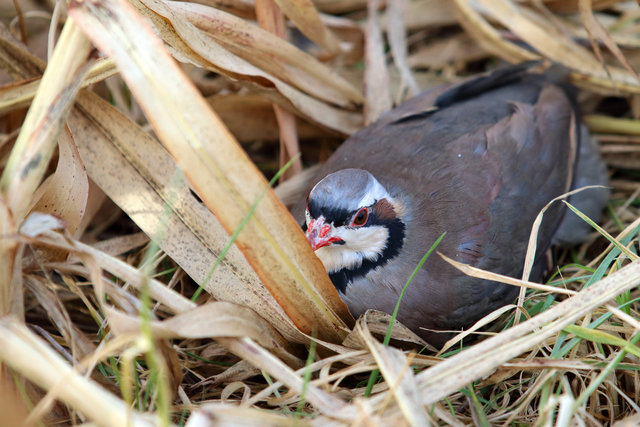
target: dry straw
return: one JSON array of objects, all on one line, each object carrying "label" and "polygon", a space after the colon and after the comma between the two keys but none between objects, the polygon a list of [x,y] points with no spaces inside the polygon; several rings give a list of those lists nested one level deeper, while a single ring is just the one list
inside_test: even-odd
[{"label": "dry straw", "polygon": [[[4,72],[0,96],[3,131],[0,148],[0,405],[9,422],[115,425],[512,425],[635,425],[640,411],[638,284],[639,186],[638,65],[640,61],[640,10],[634,1],[474,0],[331,1],[281,0],[176,2],[168,0],[74,0],[52,4],[24,1],[0,27],[0,63]],[[390,346],[380,344],[391,318],[373,311],[354,322],[285,206],[298,199],[310,175],[292,167],[293,177],[274,193],[265,179],[302,149],[306,159],[322,160],[346,136],[421,89],[457,80],[503,60],[514,63],[532,59],[563,64],[579,89],[585,120],[597,137],[613,176],[611,202],[600,232],[577,249],[556,252],[556,272],[545,285],[500,276],[448,260],[467,274],[522,287],[519,304],[506,306],[449,341],[439,353],[396,322]],[[366,382],[376,368],[382,375],[367,398]],[[239,226],[243,227],[224,258],[217,259]],[[55,43],[48,63],[30,51],[44,52]]]}]

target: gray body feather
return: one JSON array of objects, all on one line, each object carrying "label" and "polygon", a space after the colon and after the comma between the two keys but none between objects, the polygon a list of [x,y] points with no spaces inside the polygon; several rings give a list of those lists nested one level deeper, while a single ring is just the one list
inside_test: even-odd
[{"label": "gray body feather", "polygon": [[[565,91],[543,76],[525,74],[504,85],[497,84],[476,95],[456,100],[456,95],[446,107],[429,112],[442,88],[430,91],[407,102],[349,138],[322,167],[313,184],[332,172],[347,168],[359,168],[370,172],[402,208],[397,214],[406,225],[404,241],[399,253],[383,265],[352,281],[341,294],[353,315],[358,316],[370,308],[392,313],[403,286],[423,255],[442,233],[448,233],[436,250],[458,261],[501,274],[517,277],[521,275],[531,227],[536,215],[549,201],[572,188],[579,142],[579,126],[574,106]],[[431,330],[459,330],[468,327],[484,315],[513,300],[519,291],[515,287],[469,277],[461,273],[433,254],[409,286],[400,306],[399,320],[433,344],[440,345],[451,336]],[[538,254],[548,249],[565,213],[563,206],[558,203],[547,212],[538,237]],[[358,191],[356,182],[323,197],[323,203],[339,203]],[[587,209],[592,213],[601,211],[604,196]],[[300,222],[304,220],[304,203],[293,210]],[[573,225],[569,224],[561,240],[570,241]],[[538,264],[534,270],[534,280],[539,279],[542,267]]]}]

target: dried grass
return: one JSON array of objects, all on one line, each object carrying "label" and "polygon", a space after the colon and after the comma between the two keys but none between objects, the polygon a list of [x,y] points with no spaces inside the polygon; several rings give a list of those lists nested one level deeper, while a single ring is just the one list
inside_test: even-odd
[{"label": "dried grass", "polygon": [[[7,1],[0,39],[2,137],[0,141],[0,345],[0,424],[191,425],[561,425],[636,425],[640,417],[639,306],[640,264],[636,261],[640,226],[639,84],[640,10],[634,1],[409,0],[389,2],[354,0],[283,0],[174,2],[166,0],[98,0],[51,4],[23,2],[19,10]],[[293,167],[285,184],[272,193],[262,175],[272,176],[301,149],[305,163],[323,161],[345,136],[420,89],[455,80],[492,67],[498,59],[516,63],[530,58],[559,62],[571,70],[571,80],[580,87],[580,105],[610,167],[612,194],[603,230],[578,248],[555,252],[556,272],[546,285],[490,276],[529,289],[520,306],[508,305],[450,341],[439,353],[396,322],[390,347],[380,344],[390,320],[385,313],[369,312],[354,323],[283,204],[297,199],[308,175]],[[220,263],[215,261],[240,224],[245,226]],[[366,383],[374,369],[383,377],[366,398]],[[459,265],[468,274],[486,278],[489,273]]]}]

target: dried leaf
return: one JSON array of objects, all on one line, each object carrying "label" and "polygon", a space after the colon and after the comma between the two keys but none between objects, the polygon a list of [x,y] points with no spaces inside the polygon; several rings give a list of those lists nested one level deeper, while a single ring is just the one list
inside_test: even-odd
[{"label": "dried leaf", "polygon": [[[379,336],[384,337],[388,330],[391,317],[389,314],[375,310],[367,310],[357,321],[358,328],[355,328],[345,339],[342,344],[347,347],[352,348],[365,348],[365,344],[362,340],[360,330],[366,330]],[[427,348],[435,350],[433,347],[405,326],[396,320],[394,324],[391,339],[418,345],[422,348]]]},{"label": "dried leaf", "polygon": [[300,31],[319,46],[324,49],[333,54],[339,53],[340,49],[340,41],[322,21],[319,14],[311,0],[275,0],[282,11],[297,27]]},{"label": "dried leaf", "polygon": [[157,241],[160,247],[198,283],[205,287],[216,299],[237,302],[252,308],[265,318],[269,319],[289,339],[296,341],[306,340],[293,325],[259,280],[239,250],[234,245],[213,276],[207,281],[210,270],[229,236],[219,222],[190,192],[184,181],[176,178],[177,169],[171,158],[161,145],[117,110],[91,93],[84,92],[78,97],[76,110],[72,111],[69,121],[69,125],[76,138],[82,159],[92,180],[137,223],[140,228]]},{"label": "dried leaf", "polygon": [[92,342],[77,327],[73,322],[66,307],[61,299],[52,290],[45,288],[45,283],[38,278],[34,277],[27,277],[25,281],[25,285],[35,296],[46,311],[48,316],[56,326],[57,329],[64,338],[75,360],[81,360],[93,353],[96,349]]},{"label": "dried leaf", "polygon": [[458,20],[462,27],[485,49],[490,52],[500,56],[511,62],[522,62],[530,60],[540,59],[540,56],[520,46],[503,39],[499,31],[490,25],[482,16],[479,12],[474,9],[474,5],[468,0],[453,0],[457,10]]},{"label": "dried leaf", "polygon": [[[63,126],[66,115],[73,104],[73,100],[88,69],[87,60],[91,45],[79,28],[70,20],[61,35],[58,45],[50,64],[43,77],[43,82],[29,111],[0,181],[0,189],[5,196],[16,221],[21,221],[26,214],[33,194],[43,178],[54,150],[57,137]],[[59,73],[60,69],[69,70],[65,73]]]},{"label": "dried leaf", "polygon": [[456,68],[460,67],[464,64],[470,62],[479,61],[488,58],[489,54],[479,47],[477,42],[465,32],[461,34],[450,36],[441,40],[435,41],[411,53],[408,58],[408,64],[415,68],[428,68],[438,70],[452,64]]},{"label": "dried leaf", "polygon": [[152,416],[143,415],[128,407],[125,402],[117,398],[92,380],[86,377],[71,366],[47,345],[40,340],[25,326],[7,317],[0,319],[0,359],[14,370],[27,378],[35,384],[47,390],[52,397],[63,401],[98,424],[103,425],[113,425],[150,426],[157,425],[161,421]]},{"label": "dried leaf", "polygon": [[466,330],[455,335],[453,338],[449,339],[437,353],[438,357],[444,353],[454,345],[460,342],[468,336],[473,334],[481,328],[493,322],[509,311],[515,309],[517,306],[510,304],[497,309],[483,317]]},{"label": "dried leaf", "polygon": [[419,88],[412,74],[407,63],[407,48],[406,31],[404,19],[404,9],[408,7],[408,2],[404,0],[397,0],[390,3],[388,7],[388,14],[387,33],[393,59],[395,66],[399,70],[401,78],[401,85],[400,90],[395,100],[397,104],[404,99],[415,96],[419,92]]},{"label": "dried leaf", "polygon": [[[300,394],[303,387],[303,379],[279,360],[256,344],[256,343],[247,338],[238,339],[234,338],[220,338],[217,340],[224,345],[231,351],[279,380],[293,390]],[[352,420],[355,416],[355,412],[352,407],[347,406],[343,401],[319,388],[309,384],[306,389],[306,399],[312,404],[323,411],[331,413],[333,417],[339,420],[346,421]]]},{"label": "dried leaf", "polygon": [[607,31],[596,18],[593,13],[592,4],[592,0],[578,0],[578,5],[581,17],[588,34],[593,49],[602,63],[603,61],[596,38],[607,46],[607,47],[627,70],[639,81],[640,78],[615,42]]},{"label": "dried leaf", "polygon": [[4,24],[0,24],[0,44],[1,56],[0,65],[2,69],[6,71],[17,81],[39,77],[41,76],[45,68],[44,62],[28,51],[24,44],[14,38],[13,34],[8,30]]},{"label": "dried leaf", "polygon": [[[254,367],[248,362],[244,360],[241,360],[223,372],[206,381],[207,384],[213,384],[211,385],[228,383],[238,381],[242,381],[260,374],[260,370]],[[226,350],[220,346],[220,347],[226,355]],[[201,355],[204,357],[205,352]]]},{"label": "dried leaf", "polygon": [[[637,94],[640,90],[640,82],[628,71],[612,65],[605,71],[598,60],[588,51],[571,38],[563,31],[531,9],[507,0],[478,0],[477,2],[469,0],[454,0],[461,16],[460,22],[469,33],[477,37],[483,47],[510,62],[517,62],[534,59],[540,59],[540,55],[555,62],[562,64],[575,72],[572,79],[576,84],[611,93],[618,93],[622,90]],[[480,11],[496,20],[533,48],[538,54],[525,49],[506,39],[481,15]]]},{"label": "dried leaf", "polygon": [[38,188],[33,198],[34,204],[30,211],[49,213],[63,219],[70,234],[74,236],[82,221],[88,197],[89,185],[87,175],[69,130],[65,129],[58,139],[59,152],[57,170]]},{"label": "dried leaf", "polygon": [[[570,298],[552,307],[528,320],[485,340],[462,352],[443,361],[437,365],[422,372],[417,376],[423,405],[429,405],[460,389],[470,382],[490,374],[496,367],[544,341],[546,339],[625,291],[637,285],[637,278],[640,274],[640,262],[634,262],[604,278]],[[386,396],[374,396],[372,403],[378,402]]]},{"label": "dried leaf", "polygon": [[133,234],[119,236],[98,242],[93,245],[94,248],[107,254],[112,256],[116,256],[124,254],[142,246],[143,246],[149,242],[148,236],[142,232],[138,232]]},{"label": "dried leaf", "polygon": [[272,411],[267,411],[251,408],[239,408],[235,405],[214,402],[199,405],[197,409],[193,411],[184,427],[214,427],[219,425],[219,420],[223,418],[228,425],[234,425],[238,426],[255,424],[259,420],[261,427],[303,427],[308,426],[307,420],[289,417],[284,415],[280,415]]},{"label": "dried leaf", "polygon": [[[174,19],[174,23],[179,27],[175,29],[167,21],[140,3],[133,3],[143,15],[154,24],[154,28],[162,37],[170,51],[178,58],[183,61],[187,61],[214,72],[226,75],[230,78],[245,84],[252,90],[290,110],[296,110],[307,119],[321,124],[331,129],[347,134],[355,132],[361,125],[361,115],[332,107],[298,90],[238,57],[222,47],[213,37],[198,30],[194,26],[183,19]],[[164,14],[173,16],[173,12],[161,3],[156,3],[156,8],[163,7]]]},{"label": "dried leaf", "polygon": [[325,12],[336,14],[341,14],[347,12],[351,12],[356,10],[361,9],[366,6],[368,0],[314,0],[314,3],[319,10]]},{"label": "dried leaf", "polygon": [[391,101],[389,89],[389,80],[384,53],[382,34],[378,20],[378,11],[380,4],[380,0],[368,0],[368,15],[366,31],[365,54],[366,63],[365,74],[365,124],[369,124],[377,120],[381,114],[391,109]]},{"label": "dried leaf", "polygon": [[[284,172],[280,179],[283,181],[302,172],[302,163],[300,157],[300,149],[295,124],[295,118],[292,113],[274,104],[273,106],[280,132],[280,160],[279,167],[283,168],[290,160],[295,158],[290,168]],[[256,9],[259,25],[268,31],[282,38],[286,38],[286,30],[284,20],[284,16],[278,8],[274,0],[256,0]]]},{"label": "dried leaf", "polygon": [[193,86],[185,77],[146,22],[123,0],[107,0],[97,4],[82,2],[71,2],[69,13],[96,44],[113,58],[156,132],[194,188],[229,233],[235,231],[253,203],[264,196],[258,209],[238,236],[236,243],[269,291],[297,327],[307,334],[317,327],[318,336],[335,341],[343,336],[344,323],[340,318],[349,319],[349,313],[296,223],[270,190],[265,193],[266,181]]},{"label": "dried leaf", "polygon": [[150,278],[139,270],[124,262],[114,257],[85,244],[63,236],[58,233],[47,232],[37,238],[34,243],[65,250],[82,258],[85,263],[89,262],[89,271],[95,286],[101,286],[102,282],[100,274],[100,268],[105,270],[139,290],[146,288],[151,297],[165,305],[171,312],[179,313],[191,310],[196,307],[194,303],[155,279]]},{"label": "dried leaf", "polygon": [[[545,6],[551,10],[566,14],[574,12],[578,10],[580,0],[542,0]],[[620,0],[591,0],[593,4],[593,9],[598,10],[602,10],[610,7],[615,4],[620,2]]]},{"label": "dried leaf", "polygon": [[[91,45],[73,23],[68,23],[60,38],[59,45],[43,78],[47,83],[38,93],[29,111],[0,180],[0,236],[15,236],[19,226],[26,214],[34,192],[39,185],[46,171],[53,152],[58,134],[62,127],[66,114],[71,107],[73,98],[86,71],[86,60]],[[21,256],[21,250],[13,239],[0,239],[0,253],[2,276],[0,280],[0,316],[12,313],[22,318],[23,314],[21,261],[13,257]],[[9,53],[13,57],[26,57],[27,62],[32,56],[20,52],[19,46],[3,41],[3,53]],[[20,64],[15,71],[20,74],[29,72],[27,64]],[[58,73],[58,69],[66,69],[69,73]]]},{"label": "dried leaf", "polygon": [[403,414],[410,426],[428,426],[432,424],[428,417],[424,407],[421,403],[417,385],[411,368],[410,363],[400,350],[385,346],[375,340],[369,331],[358,323],[356,328],[373,355],[380,371],[385,379]]},{"label": "dried leaf", "polygon": [[437,253],[447,262],[467,275],[478,278],[503,283],[528,289],[534,289],[546,292],[570,295],[574,295],[578,292],[572,290],[545,285],[532,282],[526,280],[522,280],[499,274],[479,269],[479,268],[461,263],[450,258],[439,252]]},{"label": "dried leaf", "polygon": [[[280,138],[279,130],[271,102],[260,96],[252,95],[223,94],[211,96],[206,99],[239,142],[246,142],[259,140],[276,141]],[[310,124],[300,118],[296,122],[296,132],[301,140],[306,139],[335,136],[336,134]]]},{"label": "dried leaf", "polygon": [[[41,78],[32,78],[23,80],[10,85],[4,85],[0,87],[0,114],[6,113],[11,111],[29,106],[41,83]],[[111,76],[116,74],[117,71],[112,61],[104,59],[97,61],[86,75],[81,85],[84,88],[99,82]]]},{"label": "dried leaf", "polygon": [[[260,345],[274,352],[289,364],[299,367],[303,365],[302,361],[292,354],[294,348],[267,322],[250,309],[234,304],[226,302],[214,302],[202,305],[188,311],[176,315],[164,321],[152,321],[151,325],[155,338],[208,338],[231,337],[247,337],[253,339]],[[107,317],[111,326],[116,334],[137,333],[140,329],[140,318],[109,307],[105,307]]]},{"label": "dried leaf", "polygon": [[9,236],[15,236],[16,224],[4,197],[0,194],[0,231],[6,231],[5,238],[0,239],[0,315],[15,314],[20,318],[24,317],[22,273],[22,246],[19,247],[16,239]]},{"label": "dried leaf", "polygon": [[170,21],[188,45],[197,42],[198,34],[196,27],[204,31],[219,44],[231,52],[281,80],[320,99],[342,106],[346,106],[362,102],[362,96],[354,87],[335,72],[309,55],[301,51],[276,35],[249,24],[243,20],[215,9],[196,4],[181,2],[164,2],[160,0],[143,0],[143,4]]}]

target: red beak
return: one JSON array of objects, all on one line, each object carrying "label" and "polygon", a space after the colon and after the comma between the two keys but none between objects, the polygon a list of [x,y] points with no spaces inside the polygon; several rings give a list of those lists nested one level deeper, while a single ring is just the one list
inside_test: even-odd
[{"label": "red beak", "polygon": [[306,236],[309,243],[314,251],[322,247],[330,245],[335,242],[343,241],[342,239],[330,235],[331,225],[324,222],[324,217],[322,217],[310,221],[306,232]]}]

